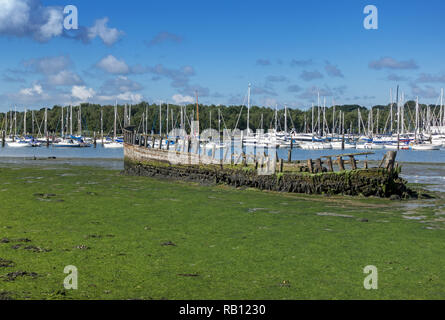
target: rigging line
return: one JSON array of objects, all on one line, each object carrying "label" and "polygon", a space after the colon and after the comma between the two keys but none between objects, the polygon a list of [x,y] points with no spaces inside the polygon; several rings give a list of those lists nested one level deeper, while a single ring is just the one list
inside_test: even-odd
[{"label": "rigging line", "polygon": [[237,123],[236,121],[235,129],[239,128],[238,127],[239,122],[242,112],[244,106],[242,104],[239,115],[238,116]]}]

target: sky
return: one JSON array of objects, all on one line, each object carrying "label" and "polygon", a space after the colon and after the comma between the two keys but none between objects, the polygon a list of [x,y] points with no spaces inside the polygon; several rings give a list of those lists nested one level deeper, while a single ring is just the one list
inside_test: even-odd
[{"label": "sky", "polygon": [[[390,89],[394,95],[398,84],[405,100],[418,98],[423,103],[438,103],[445,78],[443,33],[445,25],[443,0],[414,1],[340,0],[311,1],[295,0],[256,1],[146,0],[109,1],[63,0],[0,0],[0,111],[32,109],[85,102],[105,104],[149,102],[192,103],[197,92],[201,103],[235,105],[245,104],[249,83],[251,87],[251,103],[255,105],[299,108],[305,109],[317,102],[317,93],[326,104],[359,104],[367,107],[390,103]],[[364,7],[374,4],[378,15],[378,29],[366,29]],[[71,12],[63,13],[68,4],[77,7],[78,30],[64,28],[64,20]]]}]

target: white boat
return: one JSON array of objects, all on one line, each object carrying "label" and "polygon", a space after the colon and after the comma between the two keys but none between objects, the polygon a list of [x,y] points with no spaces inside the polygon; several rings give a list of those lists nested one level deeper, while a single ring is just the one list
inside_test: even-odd
[{"label": "white boat", "polygon": [[364,143],[366,144],[357,144],[356,147],[358,149],[374,149],[372,150],[384,149],[384,145],[382,144],[368,143]]},{"label": "white boat", "polygon": [[440,150],[441,145],[429,144],[412,144],[411,147],[412,150],[421,151],[427,151]]},{"label": "white boat", "polygon": [[384,148],[390,150],[409,150],[409,145],[408,145],[404,143],[400,143],[398,147],[397,143],[387,143],[389,144],[384,144]]},{"label": "white boat", "polygon": [[88,146],[84,143],[80,141],[73,139],[62,139],[52,144],[54,148],[55,147],[71,148],[74,147],[84,147]]},{"label": "white boat", "polygon": [[9,142],[8,141],[7,146],[10,147],[17,148],[25,147],[29,147],[33,146],[29,143],[25,141],[17,140],[19,141]]},{"label": "white boat", "polygon": [[103,145],[104,148],[112,148],[116,149],[119,148],[123,148],[123,143],[115,142],[104,142]]},{"label": "white boat", "polygon": [[[341,150],[342,148],[342,142],[340,141],[333,141],[335,142],[331,142],[332,149]],[[356,144],[344,141],[344,149],[354,149],[356,148]]]},{"label": "white boat", "polygon": [[305,150],[319,150],[328,149],[332,149],[332,147],[331,143],[312,142],[302,142],[301,144],[300,142],[300,147]]}]

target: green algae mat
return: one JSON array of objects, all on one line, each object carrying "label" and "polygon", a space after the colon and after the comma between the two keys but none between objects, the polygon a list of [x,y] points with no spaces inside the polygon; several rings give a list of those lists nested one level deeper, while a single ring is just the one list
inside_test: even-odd
[{"label": "green algae mat", "polygon": [[[221,186],[210,186],[121,175],[119,171],[88,167],[60,166],[20,168],[13,165],[0,168],[0,299],[445,299],[445,201],[440,193],[435,199],[400,202],[374,198],[313,196],[275,193]],[[377,272],[374,284],[378,288],[369,290],[364,287],[366,266],[375,266]],[[74,266],[77,274],[77,289],[66,288],[64,282],[71,273],[64,273],[66,266]]]}]

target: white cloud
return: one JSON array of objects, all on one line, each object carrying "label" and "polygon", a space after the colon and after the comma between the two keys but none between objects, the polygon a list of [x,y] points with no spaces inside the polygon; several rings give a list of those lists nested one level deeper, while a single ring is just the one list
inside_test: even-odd
[{"label": "white cloud", "polygon": [[71,96],[76,99],[81,101],[85,101],[92,98],[95,94],[95,92],[92,88],[88,88],[85,86],[73,86],[71,92]]},{"label": "white cloud", "polygon": [[31,69],[31,71],[48,75],[55,74],[59,73],[67,68],[71,65],[71,61],[69,57],[61,55],[63,56],[47,57],[36,59],[32,59],[24,61],[24,66]]},{"label": "white cloud", "polygon": [[65,70],[53,75],[49,75],[47,80],[49,84],[57,86],[65,86],[78,85],[83,83],[82,79],[75,73],[71,71],[67,70]]},{"label": "white cloud", "polygon": [[398,61],[391,57],[383,57],[378,60],[372,61],[369,64],[369,68],[378,70],[385,69],[397,69],[401,70],[406,69],[418,69],[418,65],[417,64],[413,59],[404,61]]},{"label": "white cloud", "polygon": [[130,69],[124,60],[119,60],[113,56],[112,55],[108,55],[98,62],[96,66],[106,72],[113,74],[128,74],[130,70]]},{"label": "white cloud", "polygon": [[1,0],[0,1],[0,32],[4,34],[11,35],[24,35],[27,29],[28,29],[27,24],[30,18],[31,10],[29,3],[29,1],[2,0]]},{"label": "white cloud", "polygon": [[110,79],[108,80],[101,86],[100,91],[101,93],[106,95],[110,94],[121,93],[137,91],[141,90],[143,88],[141,84],[128,78],[125,76],[118,76],[114,79]]},{"label": "white cloud", "polygon": [[46,42],[53,37],[61,35],[63,31],[63,13],[61,7],[51,6],[45,7],[37,0],[0,0],[0,34],[9,36],[26,37],[31,37],[40,42]]},{"label": "white cloud", "polygon": [[186,96],[179,94],[174,94],[172,98],[175,103],[177,104],[188,103],[192,103],[194,102],[194,98],[190,96]]},{"label": "white cloud", "polygon": [[44,6],[40,0],[0,0],[0,35],[19,37],[29,37],[41,42],[47,42],[55,37],[62,36],[83,41],[87,43],[96,38],[100,38],[106,45],[111,46],[123,36],[124,32],[114,28],[110,28],[107,26],[109,19],[106,17],[96,20],[93,26],[89,27],[80,27],[79,30],[73,31],[75,35],[71,36],[64,32],[63,25],[64,15],[62,6]]},{"label": "white cloud", "polygon": [[63,21],[64,17],[62,11],[58,8],[50,8],[45,9],[44,13],[46,17],[44,24],[40,26],[38,34],[36,36],[40,41],[45,42],[49,40],[53,37],[60,36],[63,32]]},{"label": "white cloud", "polygon": [[37,84],[36,84],[32,86],[34,87],[22,89],[19,93],[22,95],[26,96],[30,96],[41,95],[43,94],[43,90],[41,85]]},{"label": "white cloud", "polygon": [[141,94],[137,94],[130,92],[124,92],[126,93],[119,94],[117,97],[118,100],[128,101],[135,104],[140,102],[144,99],[143,98]]},{"label": "white cloud", "polygon": [[94,25],[88,29],[88,33],[87,34],[90,41],[98,37],[107,45],[111,46],[112,45],[119,40],[119,38],[125,33],[115,28],[111,28],[107,27],[108,19],[106,16],[105,18],[96,20]]}]

